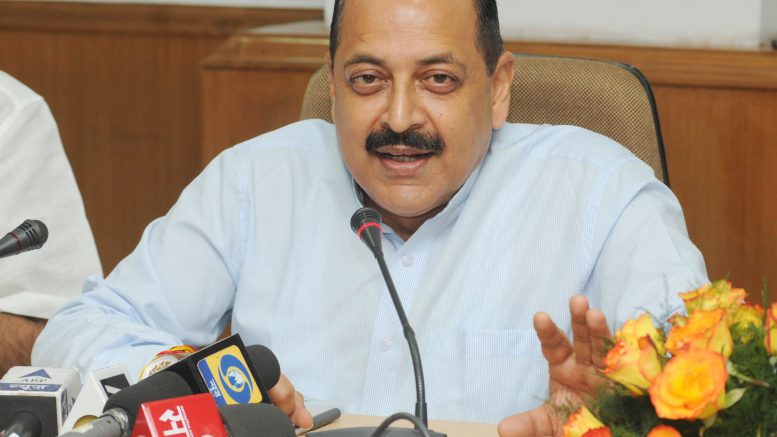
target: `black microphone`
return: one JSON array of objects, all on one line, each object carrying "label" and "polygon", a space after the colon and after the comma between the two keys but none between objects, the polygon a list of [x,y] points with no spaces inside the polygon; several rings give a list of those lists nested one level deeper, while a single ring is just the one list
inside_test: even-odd
[{"label": "black microphone", "polygon": [[[149,402],[192,395],[196,392],[208,393],[207,389],[201,390],[196,386],[192,387],[193,374],[182,371],[171,371],[167,368],[136,383],[113,394],[105,403],[102,415],[88,424],[74,429],[59,437],[128,437],[138,418],[140,405]],[[277,358],[271,350],[262,345],[252,345],[245,348],[249,366],[255,368],[261,381],[266,381],[267,387],[272,387],[278,382],[280,375],[280,368]],[[204,357],[212,357],[215,351],[223,356],[227,352],[235,353],[237,338],[226,342],[231,350],[223,351],[224,342],[218,342],[202,350],[212,349]],[[277,420],[268,418],[275,424],[272,429],[278,429]],[[238,405],[225,405],[224,407],[234,407]],[[287,417],[283,415],[287,422]]]},{"label": "black microphone", "polygon": [[56,435],[62,430],[62,426],[81,388],[81,384],[78,372],[72,369],[23,366],[14,366],[0,380],[0,436],[41,437],[51,437]]},{"label": "black microphone", "polygon": [[129,437],[138,415],[141,404],[152,401],[191,395],[192,391],[185,379],[174,372],[160,372],[138,382],[113,394],[106,402],[101,416],[86,424],[60,435],[60,437]]},{"label": "black microphone", "polygon": [[258,371],[258,375],[265,387],[270,389],[276,385],[280,377],[280,365],[276,356],[270,349],[262,345],[248,345],[246,349],[249,360]]},{"label": "black microphone", "polygon": [[[401,437],[420,436],[444,437],[447,435],[428,430],[427,409],[425,398],[425,387],[420,355],[414,332],[408,321],[383,255],[381,240],[382,236],[381,217],[377,211],[368,207],[364,207],[357,210],[351,217],[350,226],[357,235],[370,249],[378,262],[392,300],[403,328],[404,336],[407,340],[413,365],[416,383],[416,393],[417,397],[414,416],[402,413],[390,417],[380,426],[376,428],[357,428],[319,432],[310,434],[312,436],[328,436],[332,437],[341,436],[379,436],[383,435]],[[400,419],[408,419],[416,425],[416,429],[387,429],[389,423]]]},{"label": "black microphone", "polygon": [[[193,393],[205,393],[210,392],[218,405],[224,405],[262,402],[266,403],[270,402],[264,381],[257,369],[257,365],[253,363],[238,333],[210,345],[165,368],[162,372],[172,372],[177,373],[187,381]],[[278,376],[276,376],[273,385],[277,382]],[[266,352],[258,355],[263,355],[270,350],[266,348]]]},{"label": "black microphone", "polygon": [[142,403],[131,437],[151,437],[174,436],[205,437],[209,436],[224,437],[296,437],[295,429],[288,417],[278,408],[270,404],[246,404],[217,406],[212,396],[205,393]]},{"label": "black microphone", "polygon": [[11,232],[0,238],[0,258],[19,254],[20,253],[41,248],[48,238],[48,229],[44,223],[38,220],[28,219]]},{"label": "black microphone", "polygon": [[271,404],[242,404],[222,406],[218,408],[226,429],[231,437],[295,437],[296,433],[293,424],[283,411]]}]

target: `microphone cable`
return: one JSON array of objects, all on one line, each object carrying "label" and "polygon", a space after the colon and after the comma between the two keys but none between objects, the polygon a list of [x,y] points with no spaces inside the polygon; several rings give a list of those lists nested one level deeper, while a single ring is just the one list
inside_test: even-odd
[{"label": "microphone cable", "polygon": [[402,419],[408,420],[414,424],[416,430],[420,432],[423,437],[431,437],[428,429],[422,421],[417,416],[404,412],[400,412],[387,417],[376,429],[372,436],[373,437],[379,437],[385,433],[390,425],[395,422]]}]

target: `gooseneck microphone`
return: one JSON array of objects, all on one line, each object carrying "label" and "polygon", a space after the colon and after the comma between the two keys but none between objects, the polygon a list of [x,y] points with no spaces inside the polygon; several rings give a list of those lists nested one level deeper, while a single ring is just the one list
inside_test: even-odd
[{"label": "gooseneck microphone", "polygon": [[352,229],[357,235],[370,249],[378,262],[392,300],[403,328],[404,336],[408,342],[415,375],[417,399],[415,409],[415,414],[427,427],[427,408],[425,400],[425,387],[420,356],[414,332],[407,318],[386,263],[382,250],[381,240],[382,236],[381,217],[377,210],[367,207],[359,208],[352,216],[350,223]]},{"label": "gooseneck microphone", "polygon": [[28,251],[41,248],[48,238],[48,229],[44,223],[38,220],[27,219],[23,223],[0,239],[0,258],[19,254]]},{"label": "gooseneck microphone", "polygon": [[[414,370],[417,396],[415,410],[415,417],[402,413],[392,416],[378,428],[360,428],[348,430],[320,432],[314,435],[323,436],[365,436],[370,435],[379,436],[383,435],[400,437],[405,436],[419,436],[442,437],[446,435],[428,430],[427,409],[425,398],[425,386],[420,355],[414,331],[410,325],[384,258],[381,241],[382,236],[381,217],[377,210],[367,207],[359,208],[352,216],[350,223],[352,229],[358,236],[370,249],[378,262],[395,308],[398,314],[409,348]],[[405,418],[416,424],[416,429],[387,429],[388,425],[395,420]]]}]

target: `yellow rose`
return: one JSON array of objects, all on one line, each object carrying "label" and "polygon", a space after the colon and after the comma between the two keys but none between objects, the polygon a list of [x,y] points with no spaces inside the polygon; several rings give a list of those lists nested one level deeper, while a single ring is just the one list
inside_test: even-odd
[{"label": "yellow rose", "polygon": [[721,354],[705,350],[693,350],[674,357],[667,363],[660,375],[655,378],[649,389],[650,397],[658,417],[666,419],[706,419],[717,413],[724,406],[725,398],[725,388],[727,379],[726,360]]},{"label": "yellow rose", "polygon": [[767,312],[765,327],[765,336],[764,340],[765,346],[770,356],[777,356],[777,302],[776,302],[771,304],[771,305]]},{"label": "yellow rose", "polygon": [[687,324],[688,318],[687,316],[675,313],[667,319],[667,322],[672,326],[684,326]]},{"label": "yellow rose", "polygon": [[711,311],[719,308],[726,310],[730,318],[733,314],[746,299],[747,294],[744,289],[733,289],[730,282],[726,280],[720,280],[695,290],[679,294],[680,298],[684,301],[688,313],[691,314],[696,311]]},{"label": "yellow rose", "polygon": [[586,435],[589,431],[606,428],[585,406],[581,406],[577,411],[570,416],[563,428],[563,437],[577,437],[590,436],[590,434]]},{"label": "yellow rose", "polygon": [[640,339],[646,336],[650,337],[658,353],[663,356],[666,352],[664,346],[664,334],[656,328],[651,317],[647,314],[643,314],[639,318],[628,320],[615,335],[616,341],[622,339],[630,345],[636,347]]},{"label": "yellow rose", "polygon": [[710,311],[698,310],[691,314],[684,326],[675,326],[670,329],[665,347],[674,355],[694,349],[702,349],[721,353],[728,359],[733,349],[733,342],[723,308]]},{"label": "yellow rose", "polygon": [[745,343],[749,342],[753,338],[754,334],[751,328],[752,327],[759,329],[763,327],[763,318],[764,310],[759,304],[743,304],[733,316],[732,329],[732,334],[739,340]]},{"label": "yellow rose", "polygon": [[637,396],[643,395],[653,380],[661,371],[661,362],[658,353],[648,335],[640,339],[636,345],[632,345],[622,338],[617,341],[613,348],[609,350],[605,360],[606,367],[603,372],[607,377],[623,385],[633,394]]},{"label": "yellow rose", "polygon": [[667,425],[659,425],[650,430],[646,437],[682,437],[679,431],[672,427]]}]

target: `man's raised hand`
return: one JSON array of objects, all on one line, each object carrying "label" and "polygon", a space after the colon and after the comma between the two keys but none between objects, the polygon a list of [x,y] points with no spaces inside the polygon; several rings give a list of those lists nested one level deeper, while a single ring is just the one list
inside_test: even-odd
[{"label": "man's raised hand", "polygon": [[602,380],[596,369],[604,369],[606,355],[605,342],[612,337],[604,316],[601,311],[589,308],[588,299],[581,295],[575,295],[570,300],[570,307],[573,338],[572,343],[546,313],[536,313],[534,319],[534,327],[540,341],[543,354],[549,366],[549,397],[548,402],[532,410],[508,417],[499,424],[499,434],[503,437],[524,437],[559,436],[563,427],[562,418],[553,409],[552,405],[575,406],[581,404],[584,396],[592,393],[595,382]]}]

